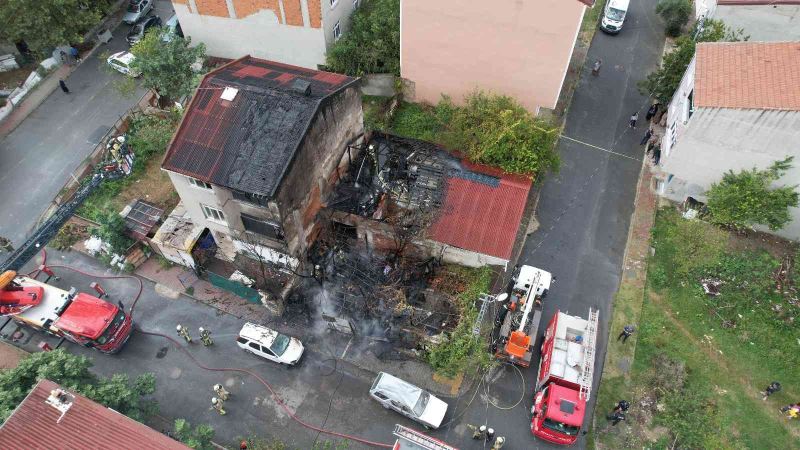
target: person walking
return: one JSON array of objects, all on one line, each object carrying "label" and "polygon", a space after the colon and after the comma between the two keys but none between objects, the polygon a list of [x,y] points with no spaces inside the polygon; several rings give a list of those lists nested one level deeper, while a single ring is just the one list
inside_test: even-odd
[{"label": "person walking", "polygon": [[191,343],[192,339],[185,327],[184,327],[180,324],[178,324],[176,328],[178,335],[185,339],[187,343]]},{"label": "person walking", "polygon": [[211,401],[212,405],[212,408],[216,410],[220,415],[225,415],[227,412],[224,410],[223,405],[223,401],[215,397],[213,397]]},{"label": "person walking", "polygon": [[637,111],[633,113],[633,114],[630,118],[630,128],[635,129],[638,118],[638,111]]},{"label": "person walking", "polygon": [[213,390],[217,396],[219,398],[223,401],[227,401],[230,397],[230,393],[220,384],[216,384],[213,386]]},{"label": "person walking", "polygon": [[602,65],[602,63],[601,59],[597,59],[594,63],[592,69],[592,75],[594,76],[598,76]]},{"label": "person walking", "polygon": [[211,335],[210,331],[207,330],[202,327],[199,327],[199,332],[202,344],[207,347],[213,344],[213,340],[211,339]]},{"label": "person walking", "polygon": [[64,80],[62,79],[59,80],[59,85],[61,89],[65,94],[69,94],[70,92]]},{"label": "person walking", "polygon": [[618,342],[621,338],[623,341],[624,344],[630,336],[635,332],[635,329],[633,325],[626,325],[618,336]]},{"label": "person walking", "polygon": [[766,391],[762,392],[763,396],[762,400],[766,401],[770,395],[781,390],[781,385],[778,381],[774,381],[764,390]]},{"label": "person walking", "polygon": [[505,442],[505,437],[501,436],[497,437],[492,446],[490,450],[500,450],[503,446]]}]

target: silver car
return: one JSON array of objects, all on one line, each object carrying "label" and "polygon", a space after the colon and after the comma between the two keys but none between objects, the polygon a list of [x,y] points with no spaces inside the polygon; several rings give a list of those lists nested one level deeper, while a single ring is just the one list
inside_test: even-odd
[{"label": "silver car", "polygon": [[126,12],[123,17],[123,22],[131,25],[137,22],[148,14],[152,10],[153,6],[154,0],[130,0]]},{"label": "silver car", "polygon": [[387,409],[392,409],[421,424],[428,428],[436,429],[440,426],[446,413],[448,406],[445,402],[425,391],[403,380],[381,371],[374,381],[370,390],[370,395]]}]

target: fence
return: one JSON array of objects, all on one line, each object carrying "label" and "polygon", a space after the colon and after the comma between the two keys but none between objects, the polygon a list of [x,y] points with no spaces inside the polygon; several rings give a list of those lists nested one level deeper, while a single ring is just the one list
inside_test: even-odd
[{"label": "fence", "polygon": [[206,270],[205,273],[207,276],[210,283],[215,286],[230,292],[252,303],[262,305],[261,297],[257,290],[248,287],[238,282],[230,280],[213,272]]}]

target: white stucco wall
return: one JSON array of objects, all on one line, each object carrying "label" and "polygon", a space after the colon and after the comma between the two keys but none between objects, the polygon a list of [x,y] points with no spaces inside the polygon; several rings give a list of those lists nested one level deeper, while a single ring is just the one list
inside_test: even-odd
[{"label": "white stucco wall", "polygon": [[235,59],[248,54],[254,57],[266,59],[313,69],[325,62],[326,47],[324,30],[320,28],[284,25],[280,24],[278,16],[272,10],[263,10],[243,18],[235,19],[191,13],[187,5],[172,3],[184,33],[196,43],[201,42],[206,44],[208,55]]},{"label": "white stucco wall", "polygon": [[673,97],[668,107],[666,126],[667,130],[662,139],[662,159],[668,157],[671,151],[671,145],[673,141],[679,140],[685,129],[689,116],[690,101],[689,96],[692,92],[694,88],[695,62],[695,58],[693,58],[686,70],[680,84]]},{"label": "white stucco wall", "polygon": [[[800,185],[800,111],[712,108],[697,108],[668,156],[662,155],[661,163],[666,183],[662,195],[676,201],[683,201],[688,195],[705,201],[704,193],[712,184],[721,180],[723,174],[729,170],[738,171],[755,167],[762,169],[768,167],[774,162],[789,156],[795,156],[794,166],[776,185]],[[793,221],[775,234],[794,240],[800,239],[800,208],[792,208]]]},{"label": "white stucco wall", "polygon": [[[339,22],[343,36],[350,28],[350,24],[352,15],[356,8],[353,0],[337,0],[333,7],[330,4],[330,0],[321,0],[322,18],[322,27],[324,31],[325,41],[328,48],[335,42],[333,33],[333,29],[336,23]],[[358,3],[359,5],[366,0],[359,0]]]}]

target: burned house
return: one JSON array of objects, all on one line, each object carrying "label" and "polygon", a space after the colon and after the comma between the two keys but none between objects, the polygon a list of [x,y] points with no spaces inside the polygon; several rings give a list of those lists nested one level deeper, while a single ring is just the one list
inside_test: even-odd
[{"label": "burned house", "polygon": [[532,183],[531,178],[504,173],[497,168],[470,163],[458,155],[429,142],[376,133],[370,142],[348,150],[349,170],[341,177],[332,200],[327,203],[324,216],[330,219],[332,227],[356,237],[370,248],[392,252],[411,251],[447,262],[474,267],[489,265],[505,267],[511,259],[514,248],[522,242],[520,228]]},{"label": "burned house", "polygon": [[307,69],[245,56],[210,72],[202,80],[169,146],[162,167],[169,175],[181,199],[181,215],[168,223],[176,230],[186,230],[192,236],[169,236],[174,245],[162,245],[164,256],[185,266],[199,248],[213,252],[217,258],[232,261],[237,254],[247,254],[286,266],[296,266],[318,231],[314,220],[317,212],[330,195],[345,149],[360,142],[363,134],[363,117],[357,79],[342,75]]}]

